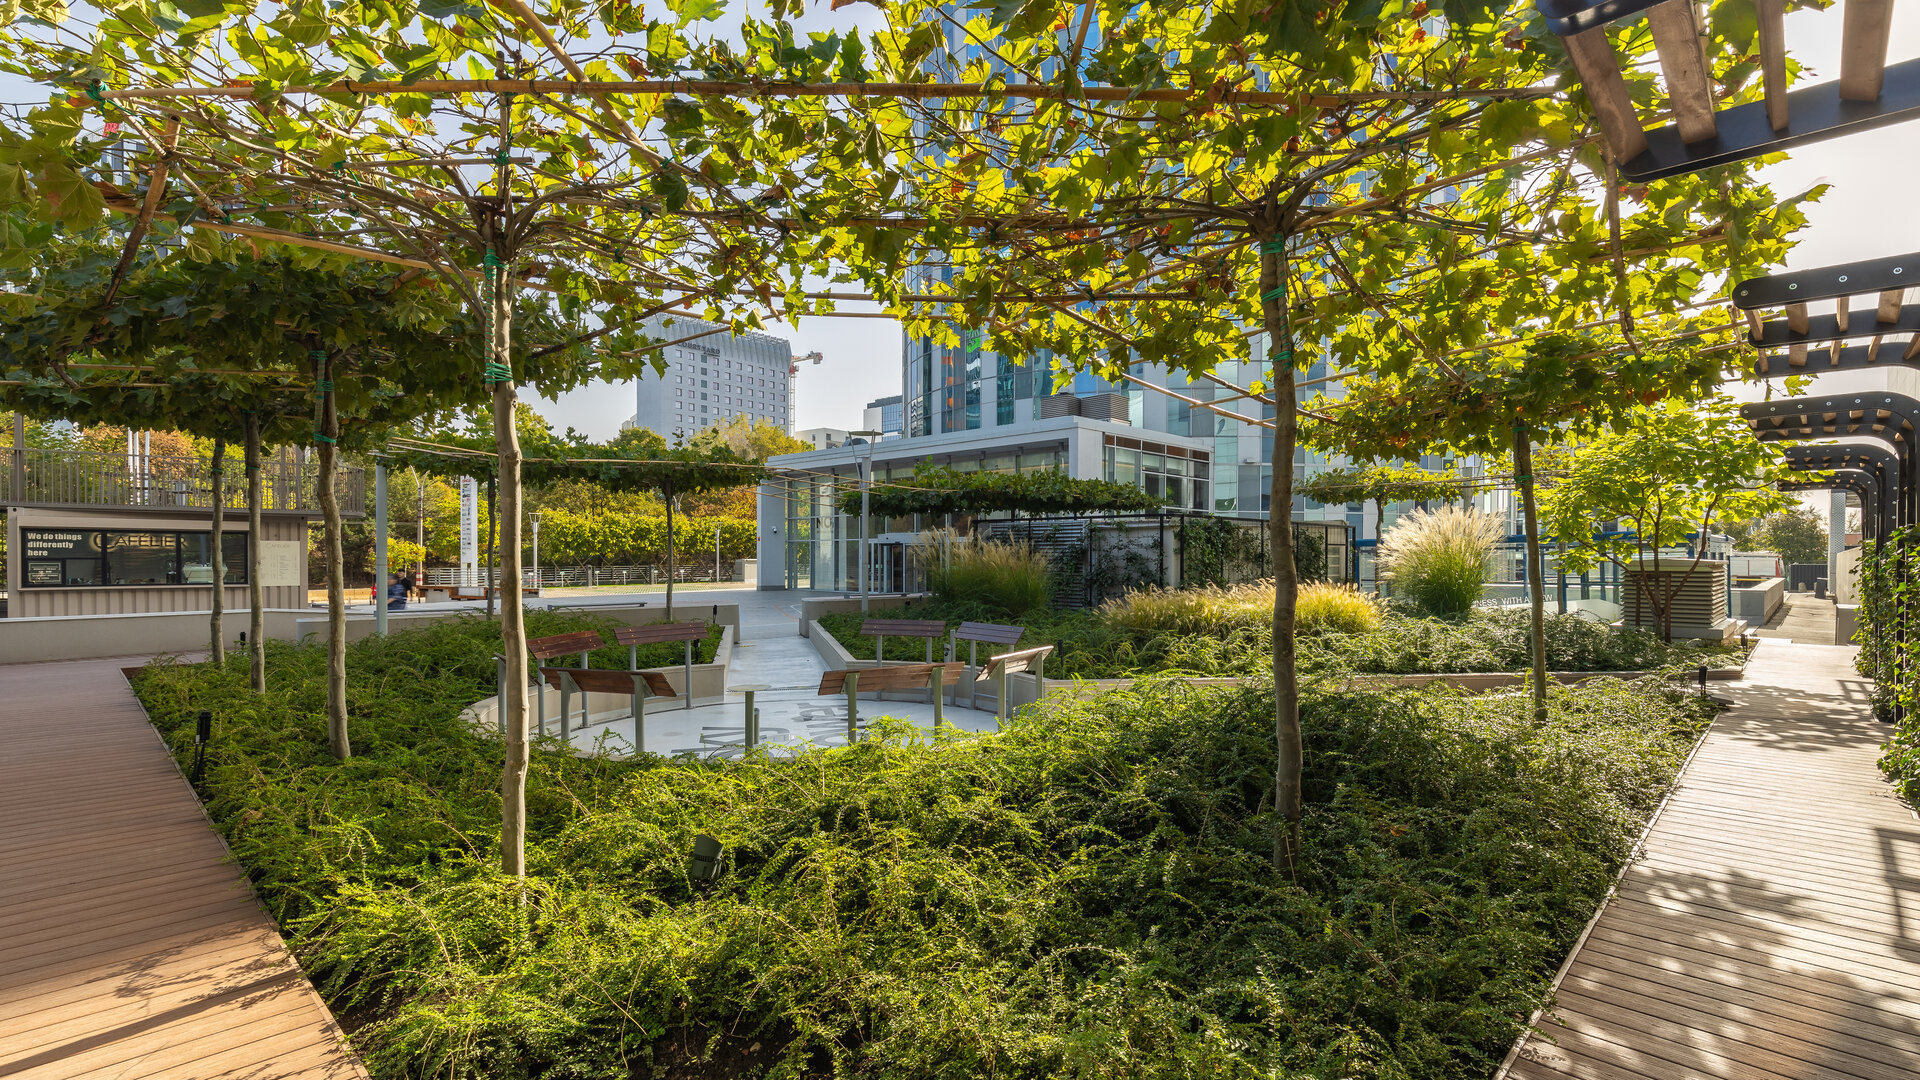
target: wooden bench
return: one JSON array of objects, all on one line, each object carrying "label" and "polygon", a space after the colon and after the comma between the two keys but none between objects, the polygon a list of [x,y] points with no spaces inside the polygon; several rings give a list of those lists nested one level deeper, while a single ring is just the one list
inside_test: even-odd
[{"label": "wooden bench", "polygon": [[[580,656],[579,667],[589,667],[589,654],[607,644],[596,631],[580,631],[571,633],[528,639],[526,644],[529,652],[536,660],[545,661],[574,653]],[[505,735],[506,714],[504,693],[506,664],[504,658],[496,657],[499,674],[497,696],[497,705],[501,734]],[[534,693],[537,712],[537,730],[544,733],[545,719],[545,693]]]},{"label": "wooden bench", "polygon": [[943,720],[942,692],[945,687],[958,685],[965,666],[955,663],[921,664],[906,663],[865,668],[828,671],[824,674],[817,693],[822,696],[846,694],[848,743],[857,741],[857,694],[862,690],[878,693],[890,690],[926,690],[934,709],[934,724],[936,731]]},{"label": "wooden bench", "polygon": [[[570,697],[575,691],[581,694],[583,731],[589,724],[590,714],[587,693],[630,694],[632,717],[634,721],[634,745],[636,752],[644,752],[644,722],[646,697],[677,697],[664,674],[652,671],[541,667],[539,671],[542,678],[561,693],[560,734],[563,741],[570,742]],[[544,716],[539,734],[544,735]]]},{"label": "wooden bench", "polygon": [[897,620],[867,619],[862,623],[861,634],[876,638],[875,662],[884,662],[884,641],[887,636],[919,637],[926,639],[926,663],[933,663],[933,641],[947,635],[946,623],[941,620]]},{"label": "wooden bench", "polygon": [[637,668],[637,645],[677,641],[684,642],[683,664],[685,695],[682,707],[690,709],[693,697],[692,684],[693,643],[704,639],[708,632],[708,625],[700,622],[670,622],[633,626],[622,626],[615,629],[615,643],[629,646],[629,669]]},{"label": "wooden bench", "polygon": [[969,644],[969,666],[977,667],[976,654],[977,645],[981,643],[1008,646],[1016,645],[1025,633],[1024,627],[988,623],[964,622],[950,635],[956,644],[955,654],[957,658],[957,642],[964,641]]},{"label": "wooden bench", "polygon": [[[958,659],[957,644],[963,640],[969,645],[967,665],[974,672],[978,673],[977,646],[981,643],[1011,647],[1017,644],[1025,632],[1024,627],[999,624],[972,622],[964,622],[950,637],[949,656]],[[953,692],[953,704],[958,705],[958,686]],[[970,688],[977,674],[967,681]],[[970,691],[970,707],[975,702]]]},{"label": "wooden bench", "polygon": [[1007,696],[1007,679],[1011,674],[1029,673],[1035,681],[1037,696],[1044,693],[1045,685],[1043,674],[1046,657],[1051,653],[1053,646],[1045,645],[1023,651],[1006,653],[991,659],[983,674],[984,679],[996,682],[998,701],[997,715],[1002,721],[1008,717]]}]

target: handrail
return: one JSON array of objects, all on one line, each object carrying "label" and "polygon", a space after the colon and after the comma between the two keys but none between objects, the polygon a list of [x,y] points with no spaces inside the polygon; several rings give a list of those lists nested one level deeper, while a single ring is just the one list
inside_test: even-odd
[{"label": "handrail", "polygon": [[[123,453],[0,446],[0,504],[28,506],[92,507],[97,506],[210,509],[212,505],[212,458],[195,455],[131,455]],[[283,451],[261,462],[263,510],[271,512],[312,512],[319,507],[314,494],[318,465]],[[336,482],[343,516],[357,517],[365,515],[364,471],[357,468],[342,468]],[[229,460],[222,502],[230,510],[246,509],[247,484],[243,470]]]}]

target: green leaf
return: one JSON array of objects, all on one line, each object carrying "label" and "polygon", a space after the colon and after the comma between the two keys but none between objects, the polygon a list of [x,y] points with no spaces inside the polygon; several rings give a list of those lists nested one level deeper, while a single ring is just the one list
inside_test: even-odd
[{"label": "green leaf", "polygon": [[667,7],[678,16],[678,25],[685,28],[690,22],[712,20],[725,10],[725,0],[667,0]]},{"label": "green leaf", "polygon": [[54,215],[70,226],[82,227],[94,225],[106,209],[105,199],[93,184],[64,162],[51,162],[43,169],[38,180],[39,191],[47,200]]}]

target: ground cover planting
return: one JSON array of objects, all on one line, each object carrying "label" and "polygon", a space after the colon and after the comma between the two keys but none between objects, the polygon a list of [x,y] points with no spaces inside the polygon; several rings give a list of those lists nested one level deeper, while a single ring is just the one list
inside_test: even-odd
[{"label": "ground cover planting", "polygon": [[[878,618],[946,619],[954,627],[967,620],[1017,623],[1028,629],[1018,648],[1054,644],[1048,678],[1126,678],[1162,672],[1213,676],[1258,675],[1270,669],[1272,587],[1246,586],[1142,593],[1094,610],[1032,608],[1017,617],[981,602],[934,599],[871,614]],[[1301,671],[1312,674],[1398,674],[1516,672],[1528,668],[1528,622],[1525,610],[1475,609],[1455,618],[1427,617],[1382,605],[1366,613],[1347,590],[1310,586],[1303,588],[1298,648]],[[1572,615],[1549,615],[1546,620],[1547,665],[1555,671],[1639,671],[1739,663],[1740,650],[1661,641],[1658,635],[1633,628],[1617,629]],[[859,633],[863,616],[830,613],[820,623],[857,658],[874,657],[875,640]],[[922,661],[925,647],[918,639],[890,638],[885,657],[905,661]]]},{"label": "ground cover planting", "polygon": [[[1271,688],[1197,689],[1168,678],[1022,715],[1000,736],[926,738],[897,726],[859,747],[732,762],[579,759],[537,744],[528,784],[527,879],[498,871],[499,742],[458,722],[459,708],[492,692],[496,626],[464,619],[352,645],[349,697],[360,753],[339,762],[326,749],[324,649],[272,647],[268,695],[252,695],[244,666],[153,664],[135,682],[157,729],[184,761],[199,708],[217,716],[204,786],[209,812],[378,1077],[868,1076],[910,1078],[1294,1075],[1407,1079],[1486,1076],[1523,1023],[1708,718],[1704,701],[1618,681],[1552,691],[1547,723],[1534,724],[1526,697],[1409,690],[1307,693],[1304,848],[1296,881],[1273,866]],[[691,881],[688,854],[703,832],[725,845],[717,880]],[[530,634],[582,628],[585,617],[528,612]]]}]

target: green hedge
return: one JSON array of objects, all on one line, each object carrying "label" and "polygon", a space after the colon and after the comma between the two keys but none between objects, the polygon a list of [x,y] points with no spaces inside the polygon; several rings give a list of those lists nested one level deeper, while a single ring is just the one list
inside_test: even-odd
[{"label": "green hedge", "polygon": [[[556,510],[543,511],[539,558],[544,565],[631,565],[664,562],[666,546],[666,517],[618,513],[586,515]],[[720,553],[724,560],[756,557],[758,526],[752,519],[724,518],[690,518],[676,515],[674,527],[675,560],[682,565],[713,560],[716,526],[720,531]]]},{"label": "green hedge", "polygon": [[[198,708],[217,713],[206,784],[209,812],[377,1077],[533,1078],[853,1075],[891,1079],[1298,1076],[1417,1080],[1488,1075],[1524,1022],[1704,723],[1700,703],[1618,683],[1552,692],[1547,724],[1535,724],[1523,697],[1422,692],[1306,695],[1306,850],[1297,883],[1273,870],[1271,690],[1197,691],[1170,679],[1014,721],[1005,735],[922,744],[898,728],[855,748],[733,762],[588,760],[536,750],[528,782],[530,876],[523,886],[496,873],[500,747],[456,721],[458,708],[492,691],[491,625],[471,619],[353,644],[348,662],[356,757],[338,764],[325,753],[322,650],[274,646],[267,697],[248,693],[243,656],[222,671],[157,662],[135,684],[165,741],[185,760]],[[727,845],[718,882],[690,882],[687,858],[697,832]],[[566,620],[531,612],[531,632],[555,632]]]},{"label": "green hedge", "polygon": [[[1271,671],[1271,627],[1263,623],[1225,627],[1213,633],[1152,632],[1107,624],[1096,611],[1042,610],[1014,620],[981,604],[932,601],[872,613],[824,616],[821,624],[856,657],[872,658],[875,642],[858,631],[865,617],[943,619],[953,628],[968,620],[1016,623],[1028,631],[1015,648],[1055,645],[1047,670],[1048,678],[1118,678],[1163,672],[1217,676],[1262,674]],[[1461,619],[1449,620],[1390,614],[1376,630],[1364,633],[1310,632],[1298,637],[1299,666],[1306,673],[1407,674],[1523,671],[1529,664],[1527,612],[1478,610]],[[1657,635],[1637,629],[1617,629],[1571,615],[1547,617],[1548,669],[1559,671],[1633,671],[1739,662],[1739,650],[1662,643]],[[925,654],[921,639],[888,638],[885,652],[888,659],[921,660]]]}]

